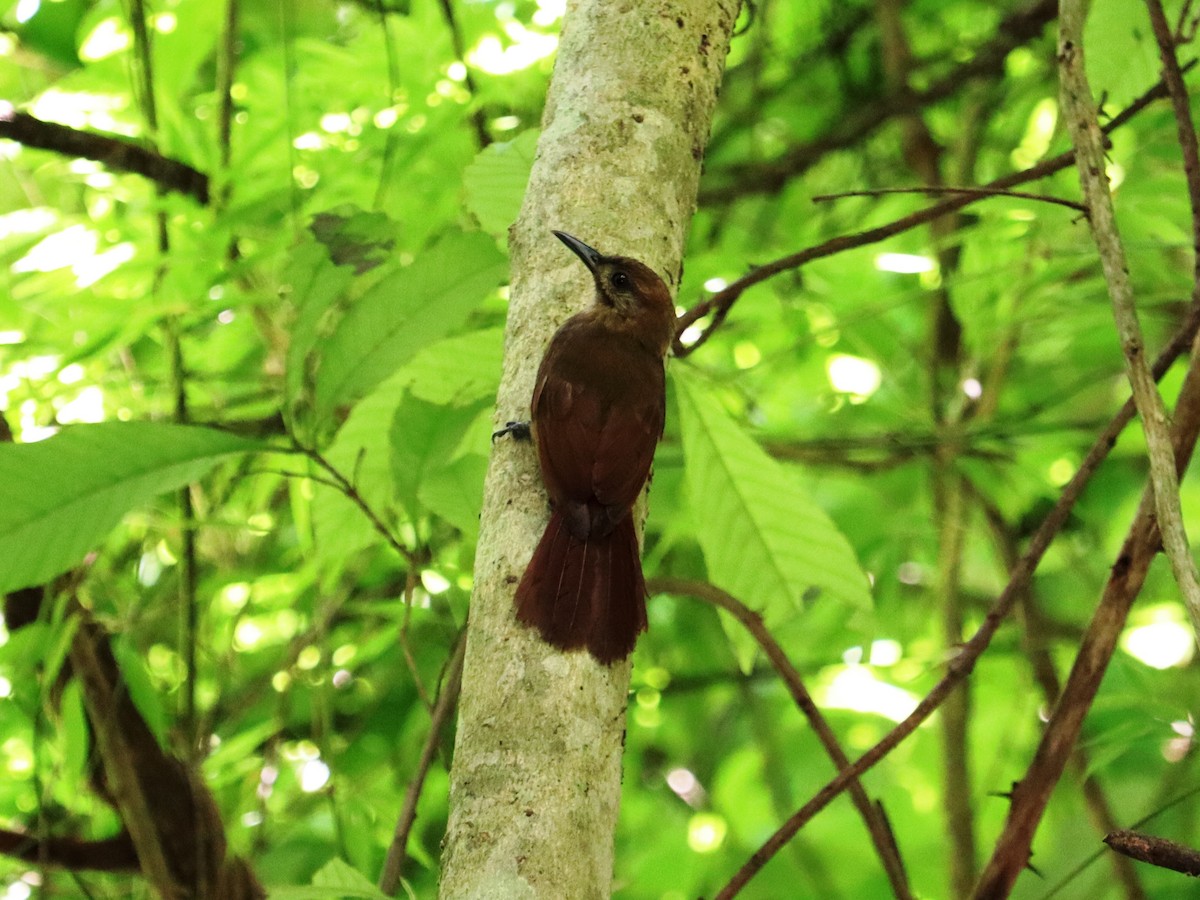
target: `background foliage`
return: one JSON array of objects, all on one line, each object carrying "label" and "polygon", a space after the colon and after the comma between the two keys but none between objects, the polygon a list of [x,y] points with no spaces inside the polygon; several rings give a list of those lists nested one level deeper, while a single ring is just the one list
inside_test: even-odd
[{"label": "background foliage", "polygon": [[[73,596],[110,628],[134,700],[168,746],[197,762],[218,803],[230,843],[270,886],[305,884],[335,857],[375,881],[430,725],[430,705],[465,615],[505,318],[506,232],[520,202],[564,8],[557,2],[243,2],[232,39],[222,3],[180,0],[150,6],[151,66],[140,55],[128,5],[106,0],[0,2],[0,98],[42,120],[134,139],[209,176],[208,204],[95,161],[0,141],[0,406],[19,444],[0,453],[0,587],[36,585],[73,567],[34,627],[0,632],[0,813],[8,828],[94,839],[114,833],[118,821],[86,785],[88,746],[78,693],[53,689],[69,637],[61,597]],[[949,229],[918,228],[787,271],[744,294],[704,346],[674,362],[667,436],[657,455],[645,552],[647,573],[713,582],[762,612],[853,758],[870,746],[937,681],[960,633],[973,632],[1016,556],[1099,430],[1129,393],[1087,224],[1065,207],[1008,196],[973,203]],[[929,184],[981,184],[1067,148],[1057,112],[1052,3],[759,1],[733,44],[677,302],[685,309],[763,262],[912,213],[926,198],[900,193],[814,202],[819,194]],[[619,896],[675,898],[711,894],[834,770],[785,690],[737,624],[687,596],[662,594],[650,602],[651,628],[636,651],[617,864]],[[949,896],[950,858],[968,837],[985,855],[1038,738],[1054,674],[1064,675],[1146,481],[1143,439],[1129,428],[1044,561],[1020,620],[1006,625],[973,674],[965,729],[947,745],[939,721],[921,729],[864,779],[886,809],[916,895]],[[1055,793],[1017,896],[1138,896],[1104,858],[1078,778],[1089,775],[1121,827],[1151,815],[1154,833],[1197,844],[1195,804],[1169,804],[1194,786],[1192,640],[1166,564],[1156,564],[1085,728],[1078,769]],[[1113,133],[1109,169],[1145,330],[1155,347],[1178,325],[1191,290],[1191,230],[1173,117],[1161,102]],[[745,896],[880,897],[889,892],[860,821],[845,798],[821,814],[752,883]],[[1142,3],[1114,0],[1093,10],[1086,36],[1094,88],[1114,114],[1156,82],[1159,64]],[[415,896],[433,896],[446,807],[447,733],[421,794],[403,876]],[[136,896],[137,880],[3,863],[5,895]],[[1186,896],[1183,877],[1144,866],[1135,874],[1147,896]],[[1070,167],[1029,189],[1075,200],[1079,183]],[[954,791],[972,812],[968,836],[942,824]],[[196,522],[194,549],[175,488],[202,476],[189,492]],[[1200,531],[1195,478],[1182,482],[1186,525]],[[79,423],[141,422],[140,430],[64,429]],[[966,782],[944,779],[949,756],[966,761]],[[227,432],[180,432],[164,424],[179,418]],[[193,600],[181,590],[188,556],[197,562]],[[946,554],[946,528],[961,533],[961,554]],[[1163,379],[1170,400],[1183,367]]]}]

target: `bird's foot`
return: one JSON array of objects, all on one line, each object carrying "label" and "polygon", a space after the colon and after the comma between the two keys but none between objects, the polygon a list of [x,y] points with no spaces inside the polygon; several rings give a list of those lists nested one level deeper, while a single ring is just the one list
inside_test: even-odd
[{"label": "bird's foot", "polygon": [[492,439],[493,443],[502,436],[509,435],[515,440],[522,441],[527,441],[532,438],[530,422],[510,421],[506,423],[505,427],[492,433]]}]

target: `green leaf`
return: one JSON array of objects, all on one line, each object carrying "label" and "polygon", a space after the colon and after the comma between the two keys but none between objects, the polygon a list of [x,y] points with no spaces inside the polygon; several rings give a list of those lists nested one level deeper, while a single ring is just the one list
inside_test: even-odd
[{"label": "green leaf", "polygon": [[45,653],[37,657],[42,666],[41,681],[43,688],[43,702],[47,702],[58,680],[60,673],[72,646],[79,624],[79,616],[72,615],[57,623],[52,630],[54,640]]},{"label": "green leaf", "polygon": [[405,370],[410,376],[409,386],[413,395],[433,403],[461,405],[496,396],[502,368],[504,331],[501,327],[474,331],[448,338],[421,350]]},{"label": "green leaf", "polygon": [[451,232],[409,266],[383,279],[353,305],[328,337],[317,345],[315,407],[317,420],[331,422],[338,409],[352,404],[412,358],[421,349],[460,327],[474,308],[504,279],[508,265],[490,237],[479,233]]},{"label": "green leaf", "polygon": [[406,397],[396,410],[390,433],[392,445],[392,472],[396,494],[414,519],[419,515],[419,492],[431,474],[445,467],[452,460],[469,427],[476,419],[480,406],[457,407],[431,404],[410,395]]},{"label": "green leaf", "polygon": [[285,898],[285,900],[331,900],[331,898],[353,898],[353,900],[392,900],[388,896],[380,891],[369,879],[340,859],[334,858],[314,874],[311,887],[284,886],[280,887],[273,886],[269,893],[272,898]]},{"label": "green leaf", "polygon": [[418,498],[421,504],[463,532],[470,542],[474,542],[478,536],[480,511],[482,506],[483,487],[487,466],[487,459],[475,453],[468,453],[446,466],[431,472],[418,486]]},{"label": "green leaf", "polygon": [[[846,607],[870,609],[872,602],[867,579],[858,564],[853,549],[826,514],[808,496],[790,472],[772,459],[738,426],[693,374],[678,367],[671,373],[678,400],[689,498],[699,524],[698,535],[711,581],[761,613],[768,627],[778,625],[817,608]],[[740,642],[744,665],[751,645]]]},{"label": "green leaf", "polygon": [[64,770],[71,777],[81,779],[85,777],[89,755],[92,751],[90,731],[87,723],[81,688],[78,679],[70,679],[63,688],[59,706],[59,713],[63,737],[64,751]]},{"label": "green leaf", "polygon": [[315,242],[308,242],[293,249],[285,276],[297,314],[291,329],[286,368],[287,408],[293,419],[303,419],[298,410],[307,411],[313,405],[311,379],[308,375],[310,356],[318,342],[322,320],[353,281],[353,270],[347,266],[338,266],[331,261],[326,248]]},{"label": "green leaf", "polygon": [[[396,410],[405,396],[402,377],[398,375],[387,380],[356,405],[324,455],[356,488],[388,523],[394,526],[393,503],[394,493],[389,432],[382,424],[392,422]],[[321,571],[333,574],[339,572],[351,556],[383,540],[361,509],[335,487],[318,483],[314,488],[311,510],[315,542],[315,559]]]},{"label": "green leaf", "polygon": [[511,141],[491,144],[479,153],[463,173],[467,207],[475,216],[484,230],[498,237],[506,237],[508,229],[518,216],[530,175],[540,131],[533,129],[523,132]]},{"label": "green leaf", "polygon": [[119,521],[122,515],[160,494],[198,479],[223,458],[231,454],[264,448],[258,441],[200,427],[147,423],[105,423],[70,427],[44,442],[0,445],[0,593],[46,581],[73,565]]},{"label": "green leaf", "polygon": [[134,705],[159,745],[165,748],[167,744],[168,717],[160,695],[153,685],[142,654],[125,637],[117,635],[112,640],[112,650],[120,670],[122,680]]}]

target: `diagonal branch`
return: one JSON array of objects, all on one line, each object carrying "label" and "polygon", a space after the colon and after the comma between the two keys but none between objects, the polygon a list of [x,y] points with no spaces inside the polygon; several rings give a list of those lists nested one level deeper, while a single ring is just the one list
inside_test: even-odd
[{"label": "diagonal branch", "polygon": [[[1051,793],[1066,766],[1117,643],[1130,608],[1144,582],[1149,566],[1161,545],[1150,488],[1148,487],[1112,570],[1069,677],[1025,776],[1014,789],[1007,822],[973,895],[976,900],[1006,896],[1028,860],[1033,837]],[[1185,469],[1200,433],[1200,348],[1193,347],[1193,363],[1189,368],[1178,400],[1172,434],[1177,470]]]},{"label": "diagonal branch", "polygon": [[[1030,539],[1027,550],[1012,571],[1009,582],[989,610],[978,630],[963,645],[960,653],[949,662],[946,674],[905,720],[820,790],[769,838],[716,895],[716,900],[731,900],[797,832],[848,787],[849,783],[878,763],[927,720],[964,678],[969,677],[979,656],[986,650],[1001,624],[1029,585],[1033,574],[1053,539],[1066,522],[1073,507],[1135,413],[1134,402],[1129,399],[1098,436],[1047,516]],[[1154,372],[1160,378],[1175,360],[1192,342],[1200,328],[1200,308],[1193,305],[1185,322],[1155,360]]]},{"label": "diagonal branch", "polygon": [[428,773],[442,737],[443,728],[455,708],[461,687],[461,678],[466,646],[466,632],[465,627],[457,639],[446,668],[445,682],[432,712],[429,733],[414,774],[406,791],[403,804],[387,854],[379,886],[383,893],[391,895],[396,891],[407,855],[407,841],[416,817],[416,807]]},{"label": "diagonal branch", "polygon": [[[656,577],[646,582],[649,593],[667,593],[693,596],[728,612],[744,626],[758,644],[787,687],[794,701],[809,722],[838,771],[846,770],[850,764],[833,731],[808,692],[799,674],[784,651],[765,626],[761,616],[736,598],[712,584],[702,581],[669,577]],[[855,806],[862,817],[883,865],[895,896],[901,898],[912,898],[902,858],[882,807],[873,803],[857,778],[851,781],[848,788]]]},{"label": "diagonal branch", "polygon": [[830,194],[815,195],[811,199],[813,203],[826,202],[851,197],[873,197],[897,194],[954,195],[970,195],[982,198],[987,197],[1008,197],[1029,200],[1063,206],[1086,214],[1087,208],[1079,202],[1037,193],[981,187],[929,186],[902,188],[903,187],[847,191]]},{"label": "diagonal branch", "polygon": [[[702,345],[723,322],[732,306],[747,289],[783,272],[797,269],[810,262],[852,249],[876,243],[928,223],[950,212],[966,207],[981,198],[973,195],[955,195],[889,223],[849,235],[842,235],[752,269],[749,273],[706,299],[694,305],[679,317],[673,350],[677,357],[686,356]],[[1043,178],[1070,166],[1074,159],[1074,151],[1067,151],[1024,170],[1000,177],[983,186],[987,190],[1004,189]],[[1157,99],[1167,96],[1167,87],[1160,81],[1104,126],[1101,131],[1107,134],[1127,123]],[[695,340],[685,345],[679,337],[687,328],[711,313],[712,320]]]},{"label": "diagonal branch", "polygon": [[1003,72],[1005,61],[1012,50],[1036,38],[1056,14],[1056,0],[1036,0],[1031,5],[1012,14],[997,25],[995,38],[974,49],[969,60],[957,66],[921,90],[904,89],[886,94],[875,101],[845,115],[825,134],[810,142],[795,147],[776,160],[765,163],[740,163],[713,173],[713,177],[723,179],[722,183],[701,190],[700,201],[703,205],[727,203],[746,195],[776,193],[790,180],[808,170],[828,153],[854,145],[897,116],[909,114],[954,95],[970,80],[981,77],[992,77]]},{"label": "diagonal branch", "polygon": [[203,205],[209,202],[209,177],[186,163],[165,157],[129,139],[71,128],[60,124],[45,121],[16,110],[11,104],[0,100],[0,138],[7,138],[25,146],[52,151],[68,156],[84,158],[100,162],[111,170],[142,175],[163,189],[191,196]]},{"label": "diagonal branch", "polygon": [[1182,517],[1179,489],[1166,408],[1148,366],[1124,248],[1120,238],[1106,172],[1104,140],[1097,121],[1097,114],[1085,69],[1083,29],[1087,5],[1083,0],[1063,0],[1060,15],[1059,63],[1062,83],[1061,102],[1073,143],[1089,221],[1108,288],[1128,374],[1146,439],[1159,529],[1175,577],[1192,618],[1194,630],[1200,637],[1200,573],[1192,557]]}]

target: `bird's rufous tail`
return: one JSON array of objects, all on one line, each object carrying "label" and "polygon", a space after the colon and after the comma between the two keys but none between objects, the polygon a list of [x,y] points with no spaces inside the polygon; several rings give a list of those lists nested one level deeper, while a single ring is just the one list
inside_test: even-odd
[{"label": "bird's rufous tail", "polygon": [[562,650],[587,649],[597,661],[607,665],[629,656],[640,633],[646,629],[645,586],[632,516],[626,514],[606,536],[579,540],[571,534],[560,512],[554,512],[518,587],[515,600],[517,619],[538,630],[545,641]]}]

